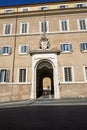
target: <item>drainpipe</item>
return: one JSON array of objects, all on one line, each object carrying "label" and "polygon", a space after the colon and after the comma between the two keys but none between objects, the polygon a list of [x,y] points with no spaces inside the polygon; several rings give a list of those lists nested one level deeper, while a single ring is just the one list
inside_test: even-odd
[{"label": "drainpipe", "polygon": [[[15,27],[15,31],[14,42],[14,46],[13,57],[13,61],[12,74],[12,82],[14,82],[14,71],[15,63],[15,59],[16,47],[16,40],[17,28],[17,17],[16,15]],[[17,8],[17,14],[18,12],[18,6]]]}]

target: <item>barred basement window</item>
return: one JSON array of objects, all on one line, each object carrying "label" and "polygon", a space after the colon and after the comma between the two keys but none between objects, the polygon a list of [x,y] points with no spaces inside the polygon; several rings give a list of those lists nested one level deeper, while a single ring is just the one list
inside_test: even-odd
[{"label": "barred basement window", "polygon": [[72,71],[71,67],[66,67],[65,69],[64,67],[64,72],[65,80],[66,82],[71,81],[72,81]]},{"label": "barred basement window", "polygon": [[12,25],[10,24],[5,24],[4,27],[4,34],[11,34],[11,29]]},{"label": "barred basement window", "polygon": [[26,82],[26,69],[19,69],[19,82]]},{"label": "barred basement window", "polygon": [[0,82],[9,82],[10,74],[10,70],[5,69],[1,69],[0,72]]},{"label": "barred basement window", "polygon": [[75,7],[80,8],[86,6],[84,4],[80,3],[78,4],[76,4]]}]

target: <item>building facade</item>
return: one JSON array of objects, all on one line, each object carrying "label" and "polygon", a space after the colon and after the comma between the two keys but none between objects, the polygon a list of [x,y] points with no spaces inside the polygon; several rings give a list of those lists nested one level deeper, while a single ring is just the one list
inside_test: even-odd
[{"label": "building facade", "polygon": [[28,99],[35,99],[43,95],[45,91],[49,90],[51,95],[56,99],[63,98],[72,98],[87,97],[87,1],[85,0],[82,1],[78,0],[73,0],[71,1],[67,0],[66,2],[62,1],[63,2],[50,2],[46,3],[23,5],[14,6],[0,7],[0,102],[9,101],[23,100]]}]

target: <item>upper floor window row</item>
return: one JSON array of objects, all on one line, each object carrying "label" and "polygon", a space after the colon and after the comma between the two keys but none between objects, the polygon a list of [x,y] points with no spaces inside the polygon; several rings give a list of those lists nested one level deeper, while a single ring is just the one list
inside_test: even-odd
[{"label": "upper floor window row", "polygon": [[[65,32],[70,31],[70,26],[69,19],[64,19],[66,20],[59,20],[59,28],[61,32]],[[87,30],[87,19],[78,19],[77,21],[78,25],[77,23],[78,27],[79,32],[80,31],[84,31]],[[49,32],[49,22],[47,21],[41,21],[40,23],[39,21],[39,26],[41,34],[43,31],[43,33],[48,32]],[[20,23],[20,34],[28,34],[29,32],[29,22],[23,22],[25,23]],[[12,33],[12,24],[8,23],[6,24],[4,24],[4,34],[7,35],[11,35]]]}]

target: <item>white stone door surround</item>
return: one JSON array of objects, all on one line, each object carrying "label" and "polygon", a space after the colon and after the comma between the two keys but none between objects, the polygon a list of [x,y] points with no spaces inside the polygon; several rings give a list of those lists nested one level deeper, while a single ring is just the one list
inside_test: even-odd
[{"label": "white stone door surround", "polygon": [[60,98],[59,92],[59,88],[58,75],[58,66],[57,62],[58,64],[57,58],[58,60],[57,56],[59,56],[55,53],[34,53],[32,56],[32,80],[31,95],[31,99],[36,99],[36,70],[38,65],[41,61],[45,61],[45,60],[52,64],[53,68],[53,73],[54,87],[54,98],[56,99]]}]

